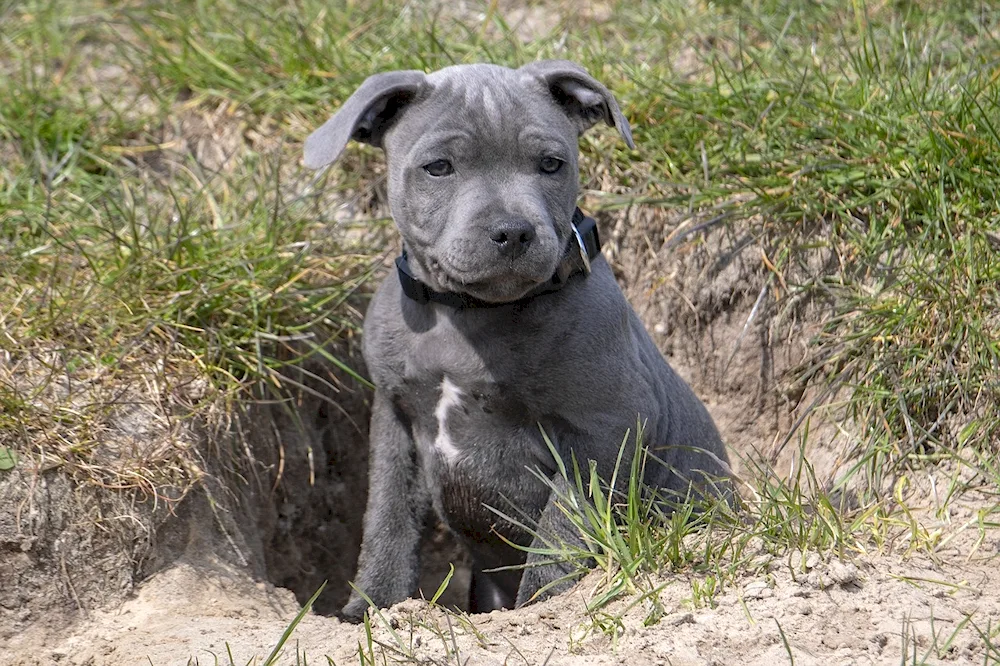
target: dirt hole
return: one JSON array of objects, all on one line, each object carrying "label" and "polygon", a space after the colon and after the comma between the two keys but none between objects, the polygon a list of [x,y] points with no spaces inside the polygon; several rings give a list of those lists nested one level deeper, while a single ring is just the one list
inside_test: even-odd
[{"label": "dirt hole", "polygon": [[[251,409],[236,437],[244,439],[261,472],[256,479],[232,480],[224,491],[228,494],[243,484],[250,490],[241,504],[246,515],[241,518],[239,509],[232,517],[232,529],[213,511],[214,526],[205,525],[203,520],[180,521],[181,529],[209,529],[215,534],[211,550],[216,555],[230,550],[229,557],[252,562],[257,577],[293,592],[299,603],[305,603],[325,581],[326,587],[313,609],[323,615],[336,615],[349,596],[362,538],[362,524],[367,495],[368,430],[371,390],[339,371],[323,365],[306,369],[315,376],[329,376],[331,384],[342,388],[336,395],[326,395],[320,387],[296,395],[293,403],[259,405]],[[468,600],[469,568],[465,551],[442,525],[434,523],[427,526],[422,547],[421,594],[430,599],[454,565],[455,573],[439,601],[447,606],[465,609]],[[364,372],[360,354],[351,355],[351,366]],[[307,372],[295,380],[308,385]],[[195,557],[206,557],[204,552],[194,552]],[[190,549],[183,554],[191,559]]]}]

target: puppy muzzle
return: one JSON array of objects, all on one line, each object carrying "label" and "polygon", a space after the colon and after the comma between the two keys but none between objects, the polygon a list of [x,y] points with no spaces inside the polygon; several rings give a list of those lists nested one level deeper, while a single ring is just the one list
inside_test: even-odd
[{"label": "puppy muzzle", "polygon": [[410,268],[406,249],[396,260],[397,272],[404,294],[412,300],[420,304],[435,303],[458,309],[469,308],[496,307],[522,303],[542,295],[554,292],[563,288],[568,281],[578,276],[587,277],[591,271],[591,261],[599,255],[601,247],[596,222],[577,208],[574,212],[571,228],[572,232],[568,245],[553,276],[516,300],[505,302],[492,302],[484,301],[469,294],[449,291],[443,292],[433,290],[414,276]]}]

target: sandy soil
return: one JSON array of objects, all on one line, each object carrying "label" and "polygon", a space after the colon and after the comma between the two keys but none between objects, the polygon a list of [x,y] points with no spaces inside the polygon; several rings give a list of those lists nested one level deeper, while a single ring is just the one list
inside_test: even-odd
[{"label": "sandy soil", "polygon": [[[592,618],[585,613],[588,591],[600,581],[594,574],[566,595],[523,610],[475,616],[450,615],[421,601],[409,600],[373,618],[374,654],[379,664],[409,657],[419,663],[502,664],[641,664],[706,665],[795,663],[808,664],[992,663],[999,655],[988,655],[977,629],[988,632],[1000,619],[1000,588],[992,561],[968,561],[956,550],[941,565],[924,558],[861,558],[848,562],[792,557],[794,562],[759,560],[758,571],[716,595],[713,605],[692,606],[691,580],[686,577],[664,577],[658,597],[660,620],[644,627],[654,605],[647,599],[629,610],[622,601]],[[179,563],[142,584],[134,597],[118,608],[95,613],[45,648],[31,632],[16,637],[0,658],[0,664],[15,666],[56,663],[78,665],[151,663],[155,665],[231,663],[261,663],[299,609],[290,592],[254,581],[231,566]],[[279,663],[322,663],[327,656],[336,664],[358,663],[359,644],[367,655],[368,645],[363,628],[309,614],[297,628]],[[617,625],[609,618],[621,614]]]}]

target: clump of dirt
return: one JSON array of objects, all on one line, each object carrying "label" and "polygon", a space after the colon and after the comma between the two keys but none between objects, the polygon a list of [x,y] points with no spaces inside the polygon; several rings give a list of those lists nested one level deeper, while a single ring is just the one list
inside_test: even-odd
[{"label": "clump of dirt", "polygon": [[261,580],[271,580],[308,598],[327,578],[332,582],[324,603],[331,607],[345,599],[357,549],[366,478],[367,393],[346,376],[337,378],[344,388],[335,406],[317,397],[302,397],[297,405],[252,403],[240,413],[222,417],[208,410],[186,420],[183,440],[196,446],[201,464],[194,487],[124,483],[130,474],[140,474],[143,466],[133,457],[138,442],[158,442],[178,414],[162,414],[163,403],[132,395],[134,409],[110,409],[87,425],[102,434],[100,444],[80,465],[119,462],[118,476],[96,473],[92,476],[47,458],[23,456],[14,469],[0,474],[0,560],[5,574],[0,577],[0,638],[6,640],[32,626],[36,633],[60,632],[67,623],[125,599],[140,581],[182,559],[194,562],[212,559],[230,562]]},{"label": "clump of dirt", "polygon": [[[34,472],[17,468],[0,476],[0,584],[0,642],[4,642],[34,623],[49,622],[53,608],[81,610],[103,606],[120,601],[133,590],[136,580],[134,572],[146,549],[141,535],[149,526],[121,497],[96,489],[79,487],[67,476],[56,471]],[[54,630],[65,625],[58,621]]]}]

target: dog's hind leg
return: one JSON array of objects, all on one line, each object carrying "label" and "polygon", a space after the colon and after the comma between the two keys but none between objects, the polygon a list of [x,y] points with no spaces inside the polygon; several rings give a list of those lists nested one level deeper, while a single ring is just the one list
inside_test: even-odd
[{"label": "dog's hind leg", "polygon": [[587,546],[578,529],[567,517],[557,503],[560,498],[568,496],[568,483],[557,476],[554,480],[554,489],[541,515],[527,557],[517,594],[515,607],[520,607],[527,603],[541,600],[565,592],[574,585],[583,571],[594,567],[597,563],[587,555]]},{"label": "dog's hind leg", "polygon": [[504,580],[493,574],[482,571],[479,567],[474,565],[469,594],[469,613],[483,613],[501,609],[513,609],[517,590],[516,586],[512,589],[505,589]]}]

